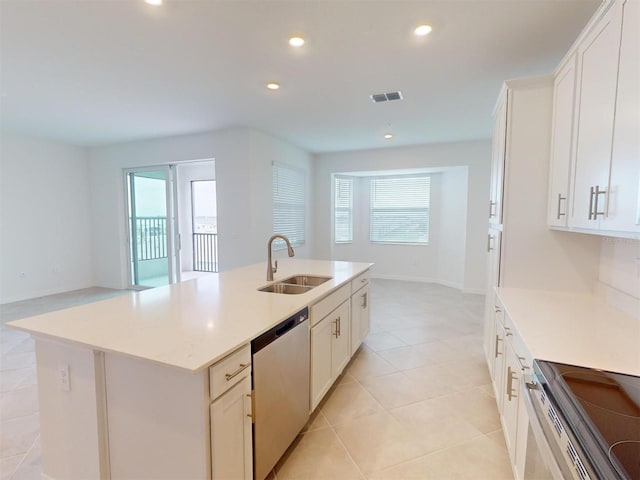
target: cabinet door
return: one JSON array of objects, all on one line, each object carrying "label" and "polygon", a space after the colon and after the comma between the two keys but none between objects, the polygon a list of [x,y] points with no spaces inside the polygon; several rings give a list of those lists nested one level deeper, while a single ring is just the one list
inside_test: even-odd
[{"label": "cabinet door", "polygon": [[576,59],[575,55],[568,60],[566,64],[558,73],[554,82],[552,137],[548,210],[548,224],[552,226],[567,226],[567,212],[569,203],[569,184],[573,139],[573,125],[575,98],[575,89]]},{"label": "cabinet door", "polygon": [[498,327],[504,323],[502,319],[503,309],[497,298],[493,295],[487,295],[486,309],[485,313],[486,317],[485,326],[485,351],[488,363],[490,375],[493,381],[496,382],[496,361],[502,351],[501,336],[498,336]]},{"label": "cabinet door", "polygon": [[253,474],[251,400],[251,379],[248,374],[244,379],[210,405],[211,429],[212,479],[239,480],[252,480]]},{"label": "cabinet door", "polygon": [[502,232],[494,229],[489,229],[487,240],[487,268],[489,295],[493,297],[493,288],[501,285],[501,252]]},{"label": "cabinet door", "polygon": [[311,353],[311,410],[314,410],[333,383],[332,368],[332,342],[334,326],[329,315],[315,325],[311,330],[311,343],[310,347]]},{"label": "cabinet door", "polygon": [[505,341],[504,354],[505,352],[505,372],[503,390],[503,408],[502,412],[503,420],[504,434],[507,447],[512,464],[515,464],[516,450],[516,444],[518,420],[518,409],[520,382],[520,369],[518,360],[510,342]]},{"label": "cabinet door", "polygon": [[351,319],[350,323],[351,327],[351,355],[354,355],[356,351],[362,343],[363,336],[361,332],[361,319],[362,315],[361,300],[360,294],[363,292],[363,288],[351,296]]},{"label": "cabinet door", "polygon": [[344,302],[333,312],[329,316],[333,327],[332,345],[331,350],[332,378],[335,379],[343,370],[349,361],[351,356],[350,327],[350,302]]},{"label": "cabinet door", "polygon": [[498,406],[498,410],[503,413],[504,396],[503,394],[505,382],[505,374],[506,370],[505,363],[505,358],[506,346],[505,348],[506,333],[504,327],[498,319],[496,322],[494,342],[494,379],[493,386],[496,399]]},{"label": "cabinet door", "polygon": [[606,194],[608,186],[614,121],[622,13],[622,5],[616,2],[578,47],[578,72],[577,133],[574,186],[572,194],[573,206],[569,220],[569,226],[587,228],[598,228],[600,219],[606,211]]},{"label": "cabinet door", "polygon": [[492,153],[491,180],[490,199],[488,208],[489,220],[492,224],[502,224],[502,203],[504,176],[507,134],[507,118],[508,90],[505,90],[504,94],[499,101],[496,110],[494,120]]},{"label": "cabinet door", "polygon": [[623,7],[623,20],[621,42],[612,154],[607,211],[607,215],[601,221],[601,229],[630,232],[640,232],[640,77],[639,73],[640,43],[640,1],[626,1]]},{"label": "cabinet door", "polygon": [[361,340],[363,341],[369,333],[370,329],[370,289],[369,284],[362,289],[358,292],[359,296],[360,314],[360,332]]},{"label": "cabinet door", "polygon": [[351,298],[351,317],[350,321],[351,325],[351,355],[353,355],[369,332],[370,326],[369,293],[369,286],[365,286],[356,292]]}]

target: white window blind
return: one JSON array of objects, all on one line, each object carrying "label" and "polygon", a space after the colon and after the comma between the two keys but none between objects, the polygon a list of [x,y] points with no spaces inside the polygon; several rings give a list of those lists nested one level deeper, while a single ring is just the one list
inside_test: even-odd
[{"label": "white window blind", "polygon": [[339,177],[337,175],[334,179],[334,238],[336,243],[348,243],[353,241],[353,178],[347,177]]},{"label": "white window blind", "polygon": [[427,244],[429,240],[430,177],[425,175],[414,176],[370,178],[370,238],[371,242],[408,244]]},{"label": "white window blind", "polygon": [[[276,163],[273,163],[273,232],[285,235],[290,241],[293,246],[305,244],[305,174],[303,170]],[[275,249],[282,249],[286,247],[285,243],[278,239],[273,244]]]}]

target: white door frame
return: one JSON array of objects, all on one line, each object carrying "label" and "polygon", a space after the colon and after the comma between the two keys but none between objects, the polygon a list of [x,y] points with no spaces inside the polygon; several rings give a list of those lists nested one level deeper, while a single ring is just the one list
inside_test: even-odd
[{"label": "white door frame", "polygon": [[158,165],[123,169],[123,175],[125,199],[124,206],[127,259],[127,274],[128,288],[138,290],[146,289],[146,287],[132,284],[134,283],[132,267],[131,248],[131,232],[129,216],[130,200],[129,177],[130,173],[138,173],[147,171],[159,171],[164,170],[166,175],[165,184],[166,207],[167,217],[167,242],[168,270],[169,284],[180,282],[180,262],[178,232],[177,226],[179,225],[177,202],[177,178],[175,166],[171,164]]}]

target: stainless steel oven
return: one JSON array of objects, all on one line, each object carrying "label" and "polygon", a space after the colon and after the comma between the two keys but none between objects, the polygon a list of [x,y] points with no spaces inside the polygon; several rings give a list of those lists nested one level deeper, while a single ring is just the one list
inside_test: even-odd
[{"label": "stainless steel oven", "polygon": [[526,450],[524,478],[534,480],[548,479],[561,480],[569,479],[584,480],[640,480],[640,377],[557,363],[534,360],[532,374],[525,377],[522,391],[530,422]]}]

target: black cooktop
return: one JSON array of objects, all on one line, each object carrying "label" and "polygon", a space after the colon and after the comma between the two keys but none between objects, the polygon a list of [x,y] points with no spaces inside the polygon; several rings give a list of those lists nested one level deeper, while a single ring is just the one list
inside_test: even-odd
[{"label": "black cooktop", "polygon": [[564,364],[544,361],[535,361],[545,380],[545,389],[564,417],[596,474],[603,479],[621,479],[640,480],[640,377]]}]

